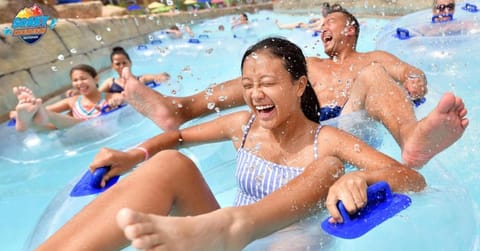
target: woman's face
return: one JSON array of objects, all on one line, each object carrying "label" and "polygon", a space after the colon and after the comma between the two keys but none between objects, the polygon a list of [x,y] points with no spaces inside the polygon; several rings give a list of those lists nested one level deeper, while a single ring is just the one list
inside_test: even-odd
[{"label": "woman's face", "polygon": [[436,4],[433,7],[433,15],[436,16],[441,16],[438,21],[449,21],[446,19],[449,19],[449,15],[453,15],[455,10],[455,1],[451,0],[436,0]]},{"label": "woman's face", "polygon": [[93,91],[97,91],[98,77],[93,77],[87,72],[80,70],[73,70],[71,74],[71,76],[72,86],[77,89],[80,93],[82,95],[86,95],[92,92]]},{"label": "woman's face", "polygon": [[[299,84],[299,80],[293,81],[290,74],[285,68],[283,61],[265,50],[252,53],[245,59],[242,71],[242,84],[244,88],[244,99],[251,109],[255,114],[257,119],[264,128],[273,128],[277,127],[287,120],[293,114],[301,112],[300,105],[300,98],[304,89],[304,85]],[[306,77],[301,78],[306,84]]]},{"label": "woman's face", "polygon": [[112,67],[120,76],[122,72],[123,67],[124,68],[127,67],[131,67],[131,63],[125,55],[121,54],[116,54],[112,56]]}]

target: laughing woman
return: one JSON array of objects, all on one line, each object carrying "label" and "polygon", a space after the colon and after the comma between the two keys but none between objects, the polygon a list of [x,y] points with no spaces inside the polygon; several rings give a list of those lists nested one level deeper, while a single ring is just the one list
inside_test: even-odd
[{"label": "laughing woman", "polygon": [[[394,191],[421,191],[425,186],[425,180],[420,174],[377,151],[351,135],[332,127],[318,125],[318,102],[307,79],[306,61],[299,47],[283,38],[267,38],[249,48],[241,61],[243,96],[251,111],[244,111],[226,115],[211,121],[178,131],[170,131],[159,135],[126,152],[103,149],[91,164],[91,170],[103,165],[110,165],[111,169],[104,179],[127,172],[136,164],[153,156],[130,174],[97,198],[41,246],[38,250],[118,250],[131,243],[137,250],[240,250],[252,241],[270,234],[324,209],[324,204],[337,222],[343,221],[335,205],[341,199],[350,213],[356,211],[366,204],[366,190],[368,185],[383,180],[387,182]],[[239,187],[234,206],[221,208],[199,170],[190,159],[173,149],[180,144],[184,145],[205,142],[224,141],[230,139],[237,150],[236,178]],[[344,174],[344,162],[358,166],[360,170]],[[137,81],[126,68],[124,75],[127,81]]]}]

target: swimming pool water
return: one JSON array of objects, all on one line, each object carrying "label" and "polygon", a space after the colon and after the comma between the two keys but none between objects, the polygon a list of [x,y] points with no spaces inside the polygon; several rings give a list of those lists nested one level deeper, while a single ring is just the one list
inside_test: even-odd
[{"label": "swimming pool water", "polygon": [[[3,220],[0,226],[0,238],[3,250],[22,250],[25,242],[52,198],[76,177],[83,174],[98,149],[105,146],[117,149],[126,149],[161,131],[150,121],[135,113],[131,107],[127,107],[118,114],[99,119],[100,122],[91,121],[62,133],[55,132],[47,135],[18,134],[2,141],[0,148],[0,211]],[[187,40],[171,41],[159,32],[150,35],[151,40],[163,40],[160,44],[147,44],[147,50],[129,49],[133,63],[133,73],[148,73],[162,71],[170,72],[172,79],[167,83],[157,88],[159,92],[170,95],[185,96],[204,89],[210,84],[218,83],[240,75],[240,59],[245,49],[256,40],[271,34],[286,36],[301,45],[307,56],[324,56],[322,45],[311,33],[297,30],[289,31],[278,31],[273,23],[276,19],[286,22],[308,20],[309,16],[292,16],[267,12],[260,12],[249,17],[255,24],[251,30],[236,32],[237,38],[233,39],[233,32],[227,28],[223,33],[214,31],[219,23],[228,27],[231,16],[196,23],[192,27],[197,34],[208,34],[208,38],[203,38],[199,44],[189,44]],[[426,72],[433,88],[427,97],[432,101],[438,98],[440,93],[450,90],[463,96],[468,107],[471,124],[463,138],[436,158],[440,161],[448,172],[452,173],[461,185],[468,190],[475,203],[474,207],[478,211],[480,194],[479,181],[479,169],[476,165],[480,157],[476,156],[478,152],[478,119],[480,115],[478,80],[472,72],[463,72],[459,70],[448,76],[435,72]],[[231,184],[225,184],[221,182],[223,175],[230,175],[233,168],[231,161],[216,158],[217,163],[207,163],[213,165],[218,169],[208,169],[207,179],[221,195],[220,199],[225,205],[230,202]],[[361,19],[362,28],[358,51],[367,51],[375,48],[376,34],[390,20],[378,19]],[[224,143],[192,149],[193,155],[203,159],[224,149]],[[95,127],[95,123],[115,125],[111,130],[100,132]],[[478,65],[478,60],[465,55],[463,64]],[[186,126],[218,115],[214,114],[206,118],[190,121]],[[0,132],[6,136],[13,133],[4,127]],[[110,77],[113,73],[108,71],[102,78]],[[384,146],[394,153],[396,147]],[[210,107],[215,110],[214,104]]]}]

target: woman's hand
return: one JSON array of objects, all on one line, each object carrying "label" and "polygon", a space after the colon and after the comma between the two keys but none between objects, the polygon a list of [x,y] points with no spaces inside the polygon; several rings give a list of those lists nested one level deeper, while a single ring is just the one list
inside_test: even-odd
[{"label": "woman's hand", "polygon": [[117,93],[113,93],[111,97],[107,102],[111,109],[113,109],[123,104],[124,102],[124,98],[123,94]]},{"label": "woman's hand", "polygon": [[330,220],[331,223],[342,223],[343,219],[337,207],[337,203],[341,200],[346,209],[349,214],[353,214],[362,208],[367,204],[367,191],[368,185],[366,181],[366,178],[364,173],[360,171],[354,171],[356,172],[351,172],[344,175],[331,186],[328,193],[326,201],[326,206],[328,210],[332,217]]},{"label": "woman's hand", "polygon": [[168,73],[164,72],[165,73],[162,73],[154,75],[154,82],[156,83],[160,83],[168,81],[170,79],[170,75]]},{"label": "woman's hand", "polygon": [[89,168],[92,173],[97,169],[105,166],[109,166],[110,170],[104,175],[100,184],[101,187],[104,187],[107,181],[111,178],[125,173],[132,169],[135,165],[139,163],[137,154],[134,152],[125,152],[107,148],[102,148],[97,154],[90,165]]}]

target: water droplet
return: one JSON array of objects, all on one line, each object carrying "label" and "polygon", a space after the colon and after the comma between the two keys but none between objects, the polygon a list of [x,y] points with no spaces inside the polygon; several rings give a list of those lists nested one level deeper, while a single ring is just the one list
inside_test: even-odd
[{"label": "water droplet", "polygon": [[51,70],[55,72],[59,70],[58,69],[57,67],[53,65],[52,67],[51,65]]},{"label": "water droplet", "polygon": [[291,207],[291,211],[297,211],[298,210],[298,206],[295,204],[294,203]]},{"label": "water droplet", "polygon": [[228,99],[228,97],[226,96],[220,96],[219,95],[218,100],[222,102]]},{"label": "water droplet", "polygon": [[218,114],[220,112],[220,108],[219,107],[215,107],[215,110]]},{"label": "water droplet", "polygon": [[148,37],[149,41],[153,41],[154,38],[153,35],[149,35]]},{"label": "water droplet", "polygon": [[149,16],[148,19],[150,20],[154,20],[154,16]]},{"label": "water droplet", "polygon": [[213,88],[212,87],[208,87],[205,91],[205,95],[208,96],[214,95],[213,94]]},{"label": "water droplet", "polygon": [[215,107],[215,103],[214,102],[210,102],[207,104],[207,108],[210,110],[214,109]]},{"label": "water droplet", "polygon": [[106,27],[106,29],[109,33],[111,30],[111,28],[110,27]]},{"label": "water droplet", "polygon": [[176,90],[171,90],[171,94],[174,95],[176,95]]},{"label": "water droplet", "polygon": [[75,48],[71,48],[73,49],[70,49],[70,52],[73,54],[77,53],[77,50]]},{"label": "water droplet", "polygon": [[190,66],[186,66],[181,70],[184,72],[190,72],[191,70]]},{"label": "water droplet", "polygon": [[354,151],[356,152],[360,152],[360,148],[359,144],[354,144]]},{"label": "water droplet", "polygon": [[64,59],[64,55],[63,54],[59,54],[57,57],[58,60],[63,61]]},{"label": "water droplet", "polygon": [[96,37],[95,37],[97,41],[101,41],[102,40],[102,36],[100,35],[96,35]]},{"label": "water droplet", "polygon": [[247,131],[248,127],[247,125],[242,125],[241,128],[242,132],[245,133]]},{"label": "water droplet", "polygon": [[183,108],[183,106],[180,102],[179,104],[177,104],[178,109],[179,108]]}]

